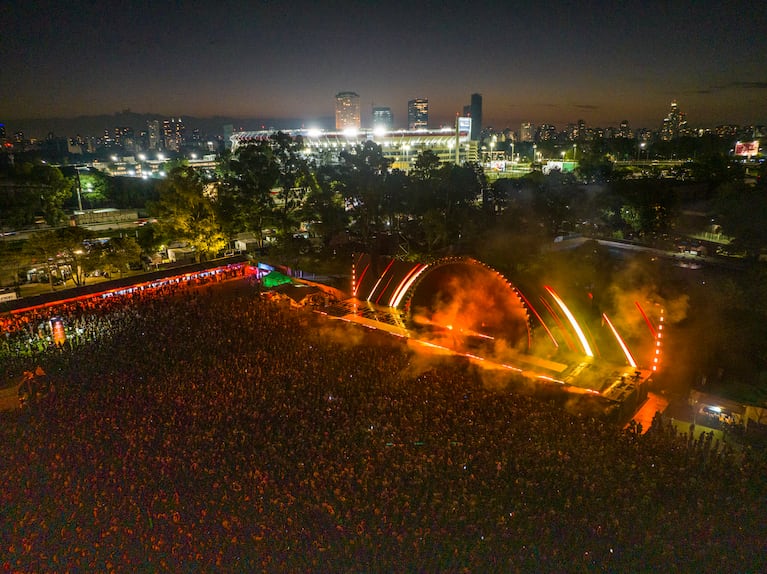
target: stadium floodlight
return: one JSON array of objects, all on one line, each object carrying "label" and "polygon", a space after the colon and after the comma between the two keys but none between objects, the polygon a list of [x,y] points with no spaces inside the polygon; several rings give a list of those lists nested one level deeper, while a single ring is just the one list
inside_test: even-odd
[{"label": "stadium floodlight", "polygon": [[379,125],[378,125],[374,127],[373,131],[374,135],[378,137],[382,137],[386,135],[387,133],[385,126]]},{"label": "stadium floodlight", "polygon": [[343,130],[344,137],[345,136],[350,139],[355,138],[358,136],[358,129],[355,127],[348,127]]},{"label": "stadium floodlight", "polygon": [[322,132],[319,128],[309,128],[307,132],[308,137],[313,138],[318,138],[321,136]]}]

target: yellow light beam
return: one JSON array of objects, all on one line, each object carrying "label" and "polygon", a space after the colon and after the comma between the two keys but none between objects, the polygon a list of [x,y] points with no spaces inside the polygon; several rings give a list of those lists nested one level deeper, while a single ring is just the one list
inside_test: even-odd
[{"label": "yellow light beam", "polygon": [[582,329],[569,309],[562,300],[551,287],[547,286],[543,286],[550,294],[568,319],[580,341],[585,353],[588,357],[594,357],[594,354]]}]

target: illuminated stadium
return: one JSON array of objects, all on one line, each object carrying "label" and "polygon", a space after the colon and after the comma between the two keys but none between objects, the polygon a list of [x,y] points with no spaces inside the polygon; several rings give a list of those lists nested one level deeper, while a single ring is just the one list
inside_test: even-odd
[{"label": "illuminated stadium", "polygon": [[355,259],[352,274],[352,297],[324,310],[330,316],[407,338],[415,344],[434,352],[463,356],[485,368],[517,375],[536,382],[544,389],[558,388],[572,394],[589,396],[618,418],[630,417],[646,397],[649,377],[659,367],[662,314],[656,327],[636,303],[651,331],[652,351],[651,368],[645,368],[639,364],[607,314],[601,316],[599,329],[592,329],[577,319],[575,313],[552,286],[543,285],[535,297],[528,297],[500,273],[477,260],[465,257],[449,257],[426,263],[363,255]]},{"label": "illuminated stadium", "polygon": [[[383,156],[391,162],[390,168],[409,171],[420,153],[430,149],[443,163],[454,163],[461,165],[467,162],[475,162],[479,159],[477,142],[470,139],[468,130],[462,129],[457,134],[455,129],[448,128],[437,130],[398,130],[392,131],[370,130],[325,131],[314,129],[286,130],[282,132],[294,138],[300,138],[304,145],[303,153],[323,164],[331,164],[340,163],[340,152],[349,151],[370,140],[379,145]],[[240,147],[269,141],[274,132],[269,130],[236,132],[229,139],[234,153]]]}]

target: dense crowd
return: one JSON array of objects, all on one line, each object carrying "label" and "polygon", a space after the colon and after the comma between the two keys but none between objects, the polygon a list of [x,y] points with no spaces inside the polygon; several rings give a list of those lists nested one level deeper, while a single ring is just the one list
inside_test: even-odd
[{"label": "dense crowd", "polygon": [[95,308],[82,316],[82,328],[111,335],[91,337],[35,356],[57,389],[56,395],[25,412],[3,413],[0,428],[0,566],[8,571],[459,572],[669,571],[754,572],[766,569],[765,465],[749,452],[736,454],[707,436],[697,440],[678,434],[658,416],[647,434],[578,415],[504,388],[504,381],[465,362],[413,353],[404,341],[260,300],[257,290],[240,281],[163,296],[144,297],[116,307]]}]

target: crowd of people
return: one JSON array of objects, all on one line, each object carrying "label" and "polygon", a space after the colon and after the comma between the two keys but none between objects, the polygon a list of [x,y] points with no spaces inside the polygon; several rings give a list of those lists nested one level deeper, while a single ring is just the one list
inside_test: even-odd
[{"label": "crowd of people", "polygon": [[500,374],[485,372],[468,362],[412,351],[406,341],[265,301],[244,279],[165,295],[156,294],[89,309],[76,319],[89,336],[34,356],[56,389],[56,395],[33,410],[2,414],[0,429],[0,567],[8,571],[456,572],[563,571],[763,571],[766,565],[765,461],[751,452],[736,453],[710,438],[680,435],[659,416],[646,434],[576,414],[507,388]]}]

